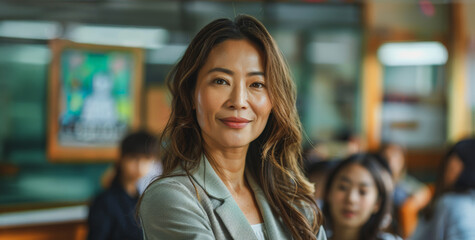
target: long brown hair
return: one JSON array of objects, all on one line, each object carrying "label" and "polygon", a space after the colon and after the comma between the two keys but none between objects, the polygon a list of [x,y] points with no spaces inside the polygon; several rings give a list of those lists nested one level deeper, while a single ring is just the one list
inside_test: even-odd
[{"label": "long brown hair", "polygon": [[[162,137],[165,143],[162,156],[163,168],[162,178],[170,176],[171,172],[179,166],[190,176],[193,171],[197,169],[202,155],[206,154],[200,128],[196,119],[196,113],[193,108],[193,98],[198,72],[205,63],[210,52],[217,44],[227,40],[246,39],[257,45],[264,52],[265,74],[269,96],[273,105],[266,127],[259,137],[250,144],[246,159],[246,166],[262,188],[272,209],[277,216],[281,217],[284,223],[291,232],[294,239],[314,239],[322,222],[322,216],[312,197],[314,189],[312,184],[307,181],[302,172],[301,139],[301,126],[296,107],[296,90],[287,65],[275,42],[262,23],[250,16],[240,15],[233,21],[229,19],[218,19],[208,24],[194,37],[183,56],[167,77],[168,85],[172,95],[172,110],[170,118],[164,130]],[[304,212],[310,213],[313,219],[307,219]]]}]

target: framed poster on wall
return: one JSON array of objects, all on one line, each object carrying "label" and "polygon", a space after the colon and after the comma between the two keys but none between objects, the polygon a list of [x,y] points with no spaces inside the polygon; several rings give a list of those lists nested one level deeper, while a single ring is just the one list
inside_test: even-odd
[{"label": "framed poster on wall", "polygon": [[142,90],[143,58],[143,51],[137,48],[115,47],[75,43],[64,40],[53,40],[50,44],[52,55],[50,70],[48,101],[48,145],[47,149],[48,157],[51,161],[105,161],[115,159],[118,155],[118,143],[128,131],[139,127],[141,119],[140,98]]}]

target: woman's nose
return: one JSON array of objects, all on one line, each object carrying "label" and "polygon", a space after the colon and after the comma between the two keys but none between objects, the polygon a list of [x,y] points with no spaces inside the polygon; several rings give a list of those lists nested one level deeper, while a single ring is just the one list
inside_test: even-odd
[{"label": "woman's nose", "polygon": [[347,194],[347,201],[353,203],[357,201],[358,199],[358,191],[356,190],[350,190]]},{"label": "woman's nose", "polygon": [[232,87],[231,94],[228,103],[228,107],[232,109],[246,109],[248,106],[248,95],[246,86],[242,83],[240,83],[233,86]]}]

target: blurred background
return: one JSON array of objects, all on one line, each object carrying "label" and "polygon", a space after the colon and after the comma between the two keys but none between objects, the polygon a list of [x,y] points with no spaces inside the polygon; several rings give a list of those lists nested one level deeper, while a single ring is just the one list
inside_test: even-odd
[{"label": "blurred background", "polygon": [[[475,7],[471,1],[387,0],[358,1],[347,0],[257,1],[201,1],[89,0],[69,1],[17,0],[0,2],[0,239],[84,239],[86,232],[87,203],[104,187],[104,179],[117,154],[115,144],[125,131],[131,128],[145,128],[159,135],[170,113],[169,100],[164,83],[167,73],[180,57],[197,31],[212,20],[223,17],[231,18],[242,13],[250,14],[263,22],[276,40],[288,63],[298,88],[298,108],[305,131],[304,148],[316,149],[326,159],[340,158],[348,154],[348,143],[354,143],[357,150],[375,150],[385,143],[396,143],[405,147],[408,171],[422,182],[434,182],[436,168],[446,149],[451,143],[474,134],[475,118],[475,43]],[[114,130],[109,142],[90,141],[86,144],[66,141],[63,135],[68,131],[67,116],[81,118],[73,111],[85,108],[86,96],[92,95],[92,73],[99,73],[103,70],[88,66],[86,61],[95,66],[102,64],[115,66],[127,76],[123,87],[114,85],[112,99],[124,102],[118,113],[126,127]],[[84,63],[77,73],[65,74],[75,69],[65,62],[69,55],[71,65],[75,60]],[[80,85],[83,91],[77,101],[72,89]]]}]

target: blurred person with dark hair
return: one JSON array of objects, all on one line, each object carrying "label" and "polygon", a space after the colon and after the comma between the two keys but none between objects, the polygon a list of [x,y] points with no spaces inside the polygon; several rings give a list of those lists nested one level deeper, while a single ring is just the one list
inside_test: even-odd
[{"label": "blurred person with dark hair", "polygon": [[329,153],[326,145],[323,143],[319,141],[314,141],[313,140],[314,144],[311,144],[303,149],[302,157],[303,157],[304,164],[306,168],[314,163],[329,160]]},{"label": "blurred person with dark hair", "polygon": [[135,218],[136,207],[139,197],[139,188],[140,180],[143,178],[152,170],[153,164],[158,158],[158,149],[159,145],[157,137],[145,131],[139,131],[127,135],[122,141],[120,145],[120,157],[115,165],[115,175],[108,189],[99,194],[92,203],[89,210],[88,223],[89,229],[88,240],[123,239],[131,240],[136,239],[143,239],[142,231]]},{"label": "blurred person with dark hair", "polygon": [[346,127],[337,132],[336,136],[335,136],[337,141],[345,143],[345,157],[362,152],[366,149],[365,145],[361,137],[360,137],[348,128]]},{"label": "blurred person with dark hair", "polygon": [[314,185],[315,189],[314,196],[314,200],[321,209],[323,202],[322,197],[323,193],[323,189],[325,184],[325,180],[328,174],[330,168],[334,165],[335,161],[329,159],[328,150],[325,145],[317,141],[313,141],[316,142],[316,146],[311,145],[305,148],[304,147],[303,155],[305,171],[307,177],[310,182]]},{"label": "blurred person with dark hair", "polygon": [[335,167],[328,177],[325,187],[324,198],[323,212],[326,219],[326,228],[328,233],[329,239],[336,240],[378,240],[376,239],[388,240],[401,239],[396,236],[383,231],[391,219],[390,214],[392,203],[392,198],[393,184],[388,168],[378,155],[361,153],[349,156]]},{"label": "blurred person with dark hair", "polygon": [[462,140],[456,143],[449,151],[440,165],[436,183],[434,195],[430,203],[423,211],[423,217],[420,221],[414,234],[411,239],[417,240],[421,239],[442,240],[447,240],[451,239],[458,240],[471,240],[475,239],[475,138]]},{"label": "blurred person with dark hair", "polygon": [[320,208],[323,206],[323,199],[324,189],[327,177],[332,168],[337,164],[338,164],[338,161],[317,161],[319,162],[314,162],[307,166],[306,168],[307,176],[310,182],[314,184],[315,187],[314,198]]},{"label": "blurred person with dark hair", "polygon": [[405,150],[402,146],[392,143],[386,143],[380,149],[380,154],[387,162],[391,170],[393,180],[395,185],[393,197],[394,209],[395,217],[391,227],[396,232],[405,237],[409,236],[415,229],[417,221],[417,213],[429,203],[431,195],[429,188],[423,183],[407,173],[406,163]]}]

